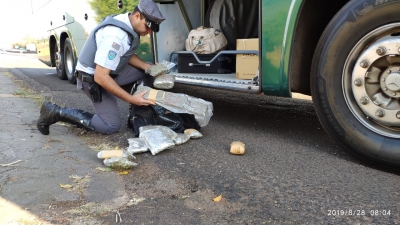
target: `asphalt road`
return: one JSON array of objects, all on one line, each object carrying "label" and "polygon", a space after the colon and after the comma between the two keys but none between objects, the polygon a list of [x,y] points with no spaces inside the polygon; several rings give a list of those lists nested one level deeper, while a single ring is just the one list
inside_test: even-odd
[{"label": "asphalt road", "polygon": [[[132,198],[145,200],[139,204],[118,209],[123,219],[122,224],[400,224],[400,199],[399,176],[370,167],[355,159],[332,141],[321,127],[310,99],[291,99],[238,93],[180,85],[176,85],[172,91],[198,97],[212,102],[214,106],[214,114],[208,126],[201,129],[203,137],[154,156],[148,153],[138,155],[140,166],[127,176],[123,177],[126,191]],[[53,68],[48,68],[31,55],[3,54],[0,59],[8,61],[9,68],[17,78],[26,80],[30,87],[57,103],[69,107],[75,107],[94,112],[89,101],[74,85],[58,79]],[[126,139],[133,136],[131,130],[125,127],[117,134],[106,137],[98,134],[90,134],[90,138],[97,138],[116,146],[127,147]],[[232,155],[228,152],[232,141],[242,141],[246,146],[246,152],[243,156]],[[115,224],[115,214],[110,215],[98,215],[103,224]],[[120,101],[119,105],[122,118],[126,118],[128,114],[128,105]],[[211,200],[222,193],[222,201],[217,203]]]}]

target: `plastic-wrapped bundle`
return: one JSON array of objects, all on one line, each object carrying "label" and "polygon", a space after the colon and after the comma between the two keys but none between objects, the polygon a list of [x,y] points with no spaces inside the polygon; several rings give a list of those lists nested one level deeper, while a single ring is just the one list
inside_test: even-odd
[{"label": "plastic-wrapped bundle", "polygon": [[147,92],[143,97],[154,102],[163,107],[173,112],[178,113],[186,113],[193,114],[195,117],[201,128],[207,125],[210,119],[213,114],[213,107],[212,103],[199,98],[193,97],[185,94],[175,93],[168,92],[160,90],[156,90],[146,86],[140,85],[137,89],[135,93],[139,93],[145,91]]},{"label": "plastic-wrapped bundle", "polygon": [[152,155],[156,155],[158,153],[164,150],[171,148],[175,146],[174,140],[177,136],[177,135],[174,131],[169,128],[164,126],[155,125],[152,125],[148,126],[143,126],[139,128],[139,132],[140,132],[139,138],[143,138],[145,141],[152,154]]},{"label": "plastic-wrapped bundle", "polygon": [[145,74],[146,73],[154,77],[155,77],[168,72],[168,68],[165,65],[161,64],[156,64],[158,65],[153,65],[147,69],[145,70]]},{"label": "plastic-wrapped bundle", "polygon": [[186,129],[184,132],[184,134],[188,135],[190,138],[191,139],[197,139],[202,137],[202,134],[198,131],[194,129]]},{"label": "plastic-wrapped bundle", "polygon": [[124,150],[105,150],[98,152],[98,154],[97,155],[99,159],[105,159],[115,157],[119,157],[126,158],[130,160],[136,159],[136,158],[133,154],[133,152],[131,152]]},{"label": "plastic-wrapped bundle", "polygon": [[186,134],[184,134],[178,133],[176,139],[175,137],[174,142],[176,145],[180,145],[185,143],[190,140],[190,136]]},{"label": "plastic-wrapped bundle", "polygon": [[157,76],[154,81],[153,85],[155,88],[164,89],[172,89],[174,85],[175,81],[175,76],[173,75],[168,74],[164,74],[164,75]]},{"label": "plastic-wrapped bundle", "polygon": [[147,152],[149,150],[147,145],[144,139],[142,138],[130,138],[129,140],[128,138],[129,146],[127,149],[128,152],[134,153],[138,153]]},{"label": "plastic-wrapped bundle", "polygon": [[147,69],[146,68],[145,73],[149,74],[154,77],[156,77],[160,75],[169,73],[170,71],[176,64],[168,61],[163,60],[163,62],[159,64],[153,65]]},{"label": "plastic-wrapped bundle", "polygon": [[138,165],[138,163],[132,162],[127,159],[128,158],[118,157],[113,157],[106,159],[103,161],[105,165],[114,169],[121,170],[131,169],[132,168]]}]

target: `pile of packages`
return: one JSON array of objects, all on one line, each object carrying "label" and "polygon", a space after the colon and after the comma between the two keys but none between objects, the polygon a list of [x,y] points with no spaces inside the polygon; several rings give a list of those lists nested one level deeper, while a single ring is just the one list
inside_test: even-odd
[{"label": "pile of packages", "polygon": [[145,71],[145,73],[146,73],[154,77],[155,77],[155,79],[153,85],[155,88],[162,89],[172,89],[174,85],[175,81],[175,77],[174,75],[170,75],[169,72],[175,65],[175,64],[164,60],[162,63],[155,65],[152,66]]},{"label": "pile of packages", "polygon": [[130,169],[138,165],[138,163],[132,161],[137,158],[133,154],[140,153],[150,151],[153,156],[160,152],[173,147],[176,145],[180,145],[185,143],[191,139],[197,139],[202,137],[202,134],[198,131],[194,129],[188,129],[183,132],[185,133],[176,133],[168,127],[156,125],[152,125],[150,126],[146,126],[140,127],[140,136],[137,138],[132,138],[128,139],[129,147],[125,150],[116,150],[100,151],[97,155],[99,159],[104,159],[104,165],[119,170]]},{"label": "pile of packages", "polygon": [[[195,117],[201,128],[207,125],[210,119],[213,114],[213,107],[212,103],[199,98],[193,97],[185,94],[173,93],[160,90],[153,89],[147,86],[139,85],[134,93],[134,94],[139,93],[146,91],[146,93],[143,98],[150,100],[174,113],[184,113],[193,114]],[[163,63],[157,64],[152,66],[148,69],[145,72],[156,78],[153,84],[155,88],[162,89],[169,89],[174,86],[175,78],[174,76],[168,74],[171,68],[175,67],[175,64],[167,61],[163,61]]]},{"label": "pile of packages", "polygon": [[[139,165],[135,162],[132,162],[135,158],[134,154],[150,151],[153,156],[160,152],[178,145],[184,144],[191,139],[201,138],[202,134],[197,129],[187,129],[182,133],[177,133],[167,126],[155,125],[139,126],[139,137],[128,139],[129,147],[125,150],[120,150],[102,151],[98,153],[98,158],[103,159],[106,166],[116,169],[129,169]],[[158,105],[174,113],[183,113],[192,114],[198,124],[198,128],[206,126],[213,114],[213,107],[212,103],[199,98],[192,97],[185,94],[173,93],[154,89],[141,85],[136,88],[135,94],[147,91],[143,98],[153,101]],[[168,89],[173,87],[175,79],[173,75],[165,74],[175,65],[166,61],[161,64],[154,65],[144,72],[156,77],[154,86],[162,89]]]},{"label": "pile of packages", "polygon": [[164,150],[172,148],[176,145],[180,145],[186,143],[190,139],[194,139],[201,138],[202,134],[196,130],[192,129],[188,129],[183,133],[176,133],[168,127],[155,125],[146,126],[140,127],[140,134],[138,138],[134,138],[128,139],[129,145],[127,152],[138,153],[150,151],[153,156]]}]

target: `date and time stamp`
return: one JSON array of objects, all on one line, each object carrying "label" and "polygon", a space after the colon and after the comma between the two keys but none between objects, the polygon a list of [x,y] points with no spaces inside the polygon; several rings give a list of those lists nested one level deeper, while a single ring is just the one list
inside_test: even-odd
[{"label": "date and time stamp", "polygon": [[384,216],[384,217],[393,215],[393,213],[395,213],[388,209],[369,209],[371,210],[365,209],[328,209],[326,212],[328,216],[363,216],[380,217]]}]

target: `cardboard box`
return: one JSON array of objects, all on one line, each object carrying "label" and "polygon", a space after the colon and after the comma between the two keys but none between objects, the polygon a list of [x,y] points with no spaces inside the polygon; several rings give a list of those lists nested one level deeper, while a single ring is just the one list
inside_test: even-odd
[{"label": "cardboard box", "polygon": [[[259,58],[257,55],[251,54],[237,54],[236,63],[236,79],[251,79],[255,77],[257,73],[259,64]],[[259,40],[258,38],[256,39],[237,39],[237,50],[259,50]]]}]

